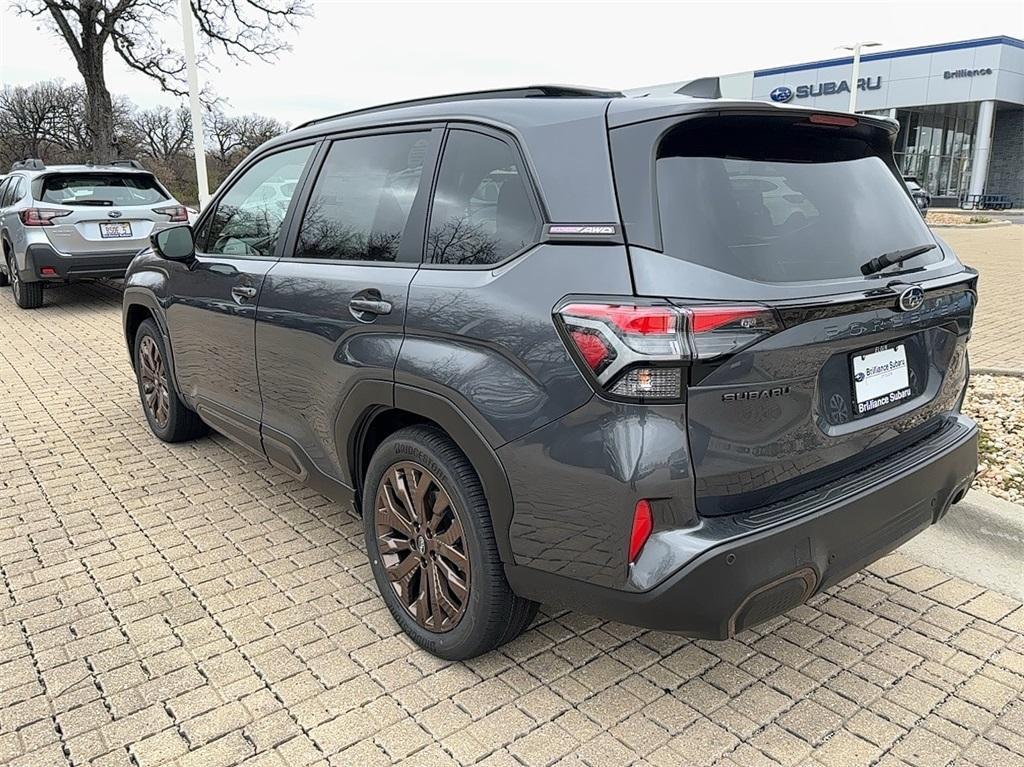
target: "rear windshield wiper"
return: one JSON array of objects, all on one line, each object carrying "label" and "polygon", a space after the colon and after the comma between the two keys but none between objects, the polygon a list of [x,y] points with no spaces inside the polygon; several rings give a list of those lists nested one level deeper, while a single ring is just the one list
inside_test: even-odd
[{"label": "rear windshield wiper", "polygon": [[925,244],[904,249],[888,252],[872,259],[861,266],[861,272],[866,276],[876,273],[890,266],[896,265],[917,256],[937,248],[936,244],[931,244]]}]

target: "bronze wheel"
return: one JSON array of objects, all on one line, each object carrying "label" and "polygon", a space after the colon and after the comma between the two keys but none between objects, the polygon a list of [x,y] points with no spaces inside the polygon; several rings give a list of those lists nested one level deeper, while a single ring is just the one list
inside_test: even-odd
[{"label": "bronze wheel", "polygon": [[162,429],[166,427],[169,419],[169,392],[166,369],[162,356],[153,338],[147,335],[142,338],[139,349],[140,379],[144,404],[150,416],[156,425]]},{"label": "bronze wheel", "polygon": [[463,523],[449,494],[434,475],[420,464],[410,461],[400,461],[386,470],[378,485],[375,502],[375,529],[378,548],[386,577],[402,606],[417,624],[431,632],[441,633],[453,629],[465,613],[470,590],[470,565]]}]

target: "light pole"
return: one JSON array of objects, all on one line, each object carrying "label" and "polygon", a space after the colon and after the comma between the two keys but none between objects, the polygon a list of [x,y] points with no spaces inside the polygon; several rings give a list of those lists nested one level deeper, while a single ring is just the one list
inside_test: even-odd
[{"label": "light pole", "polygon": [[853,51],[853,62],[852,81],[850,84],[850,98],[848,111],[855,114],[858,88],[861,52],[861,48],[881,46],[881,43],[870,41],[864,41],[845,46],[838,46],[843,50]]},{"label": "light pole", "polygon": [[190,0],[180,0],[180,10],[183,32],[183,44],[187,75],[196,170],[199,202],[200,208],[204,207],[210,197],[205,154],[205,140],[200,100],[194,41],[193,18]]}]

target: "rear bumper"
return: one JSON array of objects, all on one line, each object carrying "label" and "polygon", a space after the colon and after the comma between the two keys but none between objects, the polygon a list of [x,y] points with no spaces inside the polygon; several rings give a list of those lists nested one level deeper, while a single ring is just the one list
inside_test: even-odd
[{"label": "rear bumper", "polygon": [[705,518],[691,528],[657,532],[648,542],[634,568],[667,575],[646,591],[617,590],[520,566],[506,567],[511,586],[520,595],[630,624],[711,639],[722,639],[780,614],[885,555],[941,518],[969,487],[977,468],[977,427],[965,416],[951,416],[941,429],[911,449],[834,484],[774,506],[723,518]]},{"label": "rear bumper", "polygon": [[30,244],[26,249],[25,266],[21,274],[22,279],[28,281],[64,282],[82,278],[95,278],[99,277],[118,278],[123,277],[128,266],[137,254],[137,250],[79,255],[67,255],[59,253],[47,244]]}]

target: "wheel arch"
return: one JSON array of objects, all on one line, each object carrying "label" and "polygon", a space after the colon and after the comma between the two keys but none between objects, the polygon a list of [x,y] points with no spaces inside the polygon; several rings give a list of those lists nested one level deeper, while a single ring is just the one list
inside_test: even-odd
[{"label": "wheel arch", "polygon": [[514,564],[509,535],[513,504],[510,484],[498,456],[471,421],[454,403],[438,394],[399,384],[394,386],[393,398],[390,402],[384,397],[358,397],[363,408],[350,408],[346,419],[344,409],[337,426],[340,447],[344,446],[347,467],[356,493],[357,503],[361,503],[363,478],[374,451],[386,438],[400,429],[413,425],[432,425],[446,434],[467,457],[480,480],[487,500],[497,544],[503,563]]}]

